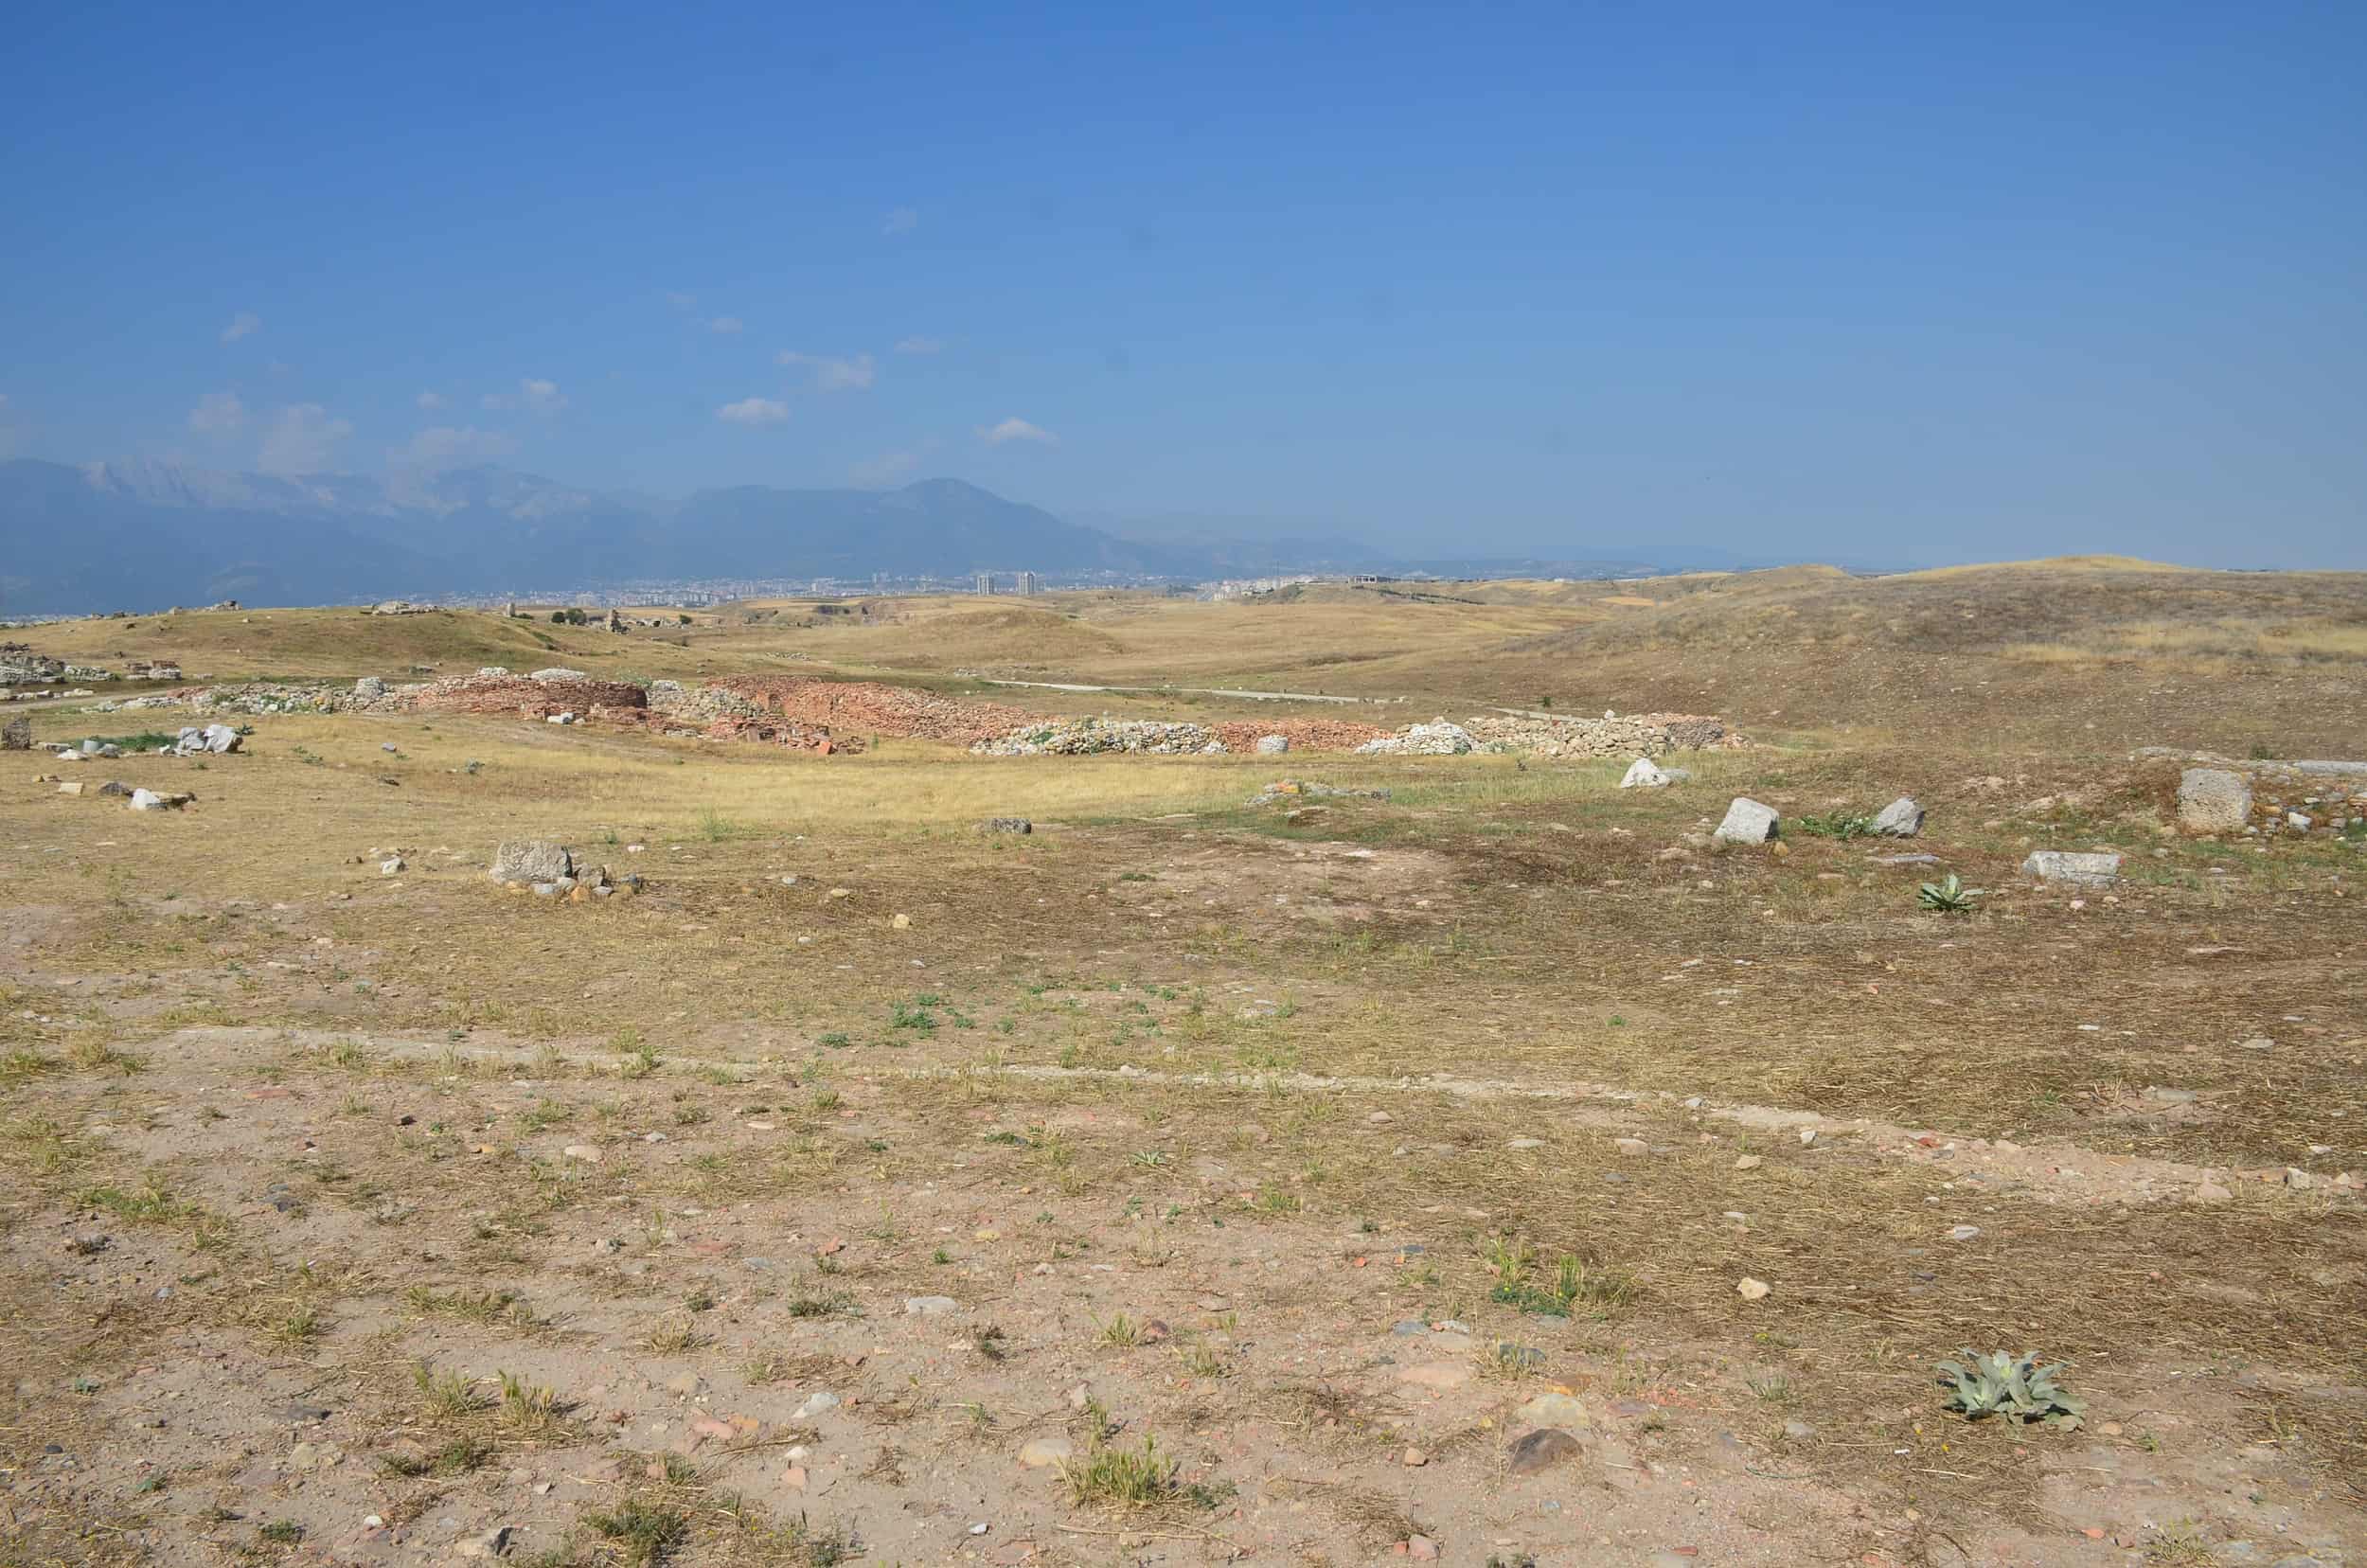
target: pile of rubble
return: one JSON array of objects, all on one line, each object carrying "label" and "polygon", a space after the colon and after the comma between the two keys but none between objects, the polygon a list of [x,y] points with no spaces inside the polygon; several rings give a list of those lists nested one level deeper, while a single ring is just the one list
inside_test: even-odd
[{"label": "pile of rubble", "polygon": [[659,709],[595,707],[587,715],[593,722],[636,727],[673,738],[763,743],[822,755],[856,754],[865,749],[860,738],[835,736],[829,727],[757,714],[728,713],[708,720],[696,712],[673,713]]},{"label": "pile of rubble", "polygon": [[1222,742],[1227,752],[1272,754],[1289,751],[1348,751],[1389,733],[1374,725],[1350,722],[1320,719],[1291,719],[1219,722],[1211,726],[1216,739]]},{"label": "pile of rubble", "polygon": [[28,645],[18,643],[0,644],[0,686],[48,683],[65,679],[67,667],[62,661],[35,653]]},{"label": "pile of rubble", "polygon": [[2185,832],[2207,836],[2228,835],[2261,838],[2317,833],[2335,835],[2367,846],[2367,761],[2317,760],[2238,763],[2214,758],[2225,765],[2187,767],[2181,774],[2176,800],[2178,825]]},{"label": "pile of rubble", "polygon": [[[578,865],[568,847],[552,841],[506,841],[500,844],[488,875],[509,890],[581,902],[619,896],[629,897],[643,891],[643,879],[637,875],[614,878],[606,866]],[[399,871],[400,860],[392,863]]]},{"label": "pile of rubble", "polygon": [[976,741],[970,748],[974,754],[1003,756],[1134,754],[1139,755],[1184,755],[1226,750],[1223,742],[1206,726],[1189,722],[1087,718],[1082,720],[1037,719],[996,738]]},{"label": "pile of rubble", "polygon": [[974,753],[1004,756],[1130,754],[1170,755],[1236,753],[1272,755],[1299,750],[1336,751],[1358,749],[1388,735],[1370,725],[1325,720],[1232,721],[1209,724],[1183,722],[1086,718],[1082,719],[1032,719],[970,747]]},{"label": "pile of rubble", "polygon": [[357,696],[351,688],[327,683],[290,684],[267,682],[252,682],[226,686],[182,687],[129,699],[111,705],[108,711],[181,707],[202,714],[233,713],[251,715],[314,714],[372,710],[372,700]]},{"label": "pile of rubble", "polygon": [[1387,802],[1392,796],[1387,788],[1361,789],[1334,786],[1313,781],[1286,778],[1273,781],[1258,793],[1248,798],[1245,804],[1255,807],[1265,806],[1286,801],[1328,798],[1361,798]]},{"label": "pile of rubble", "polygon": [[836,682],[797,677],[737,676],[711,682],[706,689],[718,689],[756,704],[760,713],[838,732],[846,731],[970,744],[1003,737],[1031,719],[1024,711],[998,704],[872,682]]},{"label": "pile of rubble", "polygon": [[710,684],[689,688],[672,680],[653,681],[647,691],[647,706],[655,713],[683,722],[703,724],[724,719],[759,717],[767,710],[757,701],[723,686]]},{"label": "pile of rubble", "polygon": [[1737,747],[1745,743],[1716,717],[1680,714],[1605,715],[1599,719],[1490,713],[1471,716],[1459,725],[1441,717],[1358,745],[1355,750],[1367,755],[1459,755],[1471,752],[1516,753],[1551,758],[1593,758],[1661,756],[1674,751]]},{"label": "pile of rubble", "polygon": [[1672,751],[1732,748],[1744,744],[1717,717],[1668,713],[1619,715],[1606,713],[1602,718],[1548,718],[1498,714],[1479,715],[1467,720],[1464,726],[1489,750],[1510,750],[1551,758],[1593,758],[1664,755]]},{"label": "pile of rubble", "polygon": [[641,709],[648,704],[644,688],[632,683],[594,680],[578,671],[554,668],[525,676],[483,672],[395,688],[381,701],[397,711],[492,714],[517,713],[534,719],[547,719],[565,713],[586,715],[596,709]]},{"label": "pile of rubble", "polygon": [[193,793],[161,793],[132,786],[118,780],[110,780],[95,786],[81,780],[61,780],[51,775],[42,781],[56,782],[59,793],[76,796],[92,795],[123,799],[130,810],[145,811],[163,810],[178,810],[194,803],[197,797]]},{"label": "pile of rubble", "polygon": [[1371,739],[1354,748],[1360,755],[1464,755],[1479,749],[1480,741],[1471,732],[1440,717],[1429,722],[1410,725],[1397,733]]},{"label": "pile of rubble", "polygon": [[174,744],[168,748],[159,748],[159,752],[181,756],[223,755],[238,752],[242,742],[241,732],[225,724],[214,723],[204,727],[187,726],[180,729]]}]

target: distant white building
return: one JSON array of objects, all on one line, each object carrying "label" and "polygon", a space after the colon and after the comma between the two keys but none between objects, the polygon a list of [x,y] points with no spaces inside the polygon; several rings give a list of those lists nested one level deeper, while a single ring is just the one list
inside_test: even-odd
[{"label": "distant white building", "polygon": [[1041,581],[1038,574],[1032,571],[1023,571],[1017,575],[1017,591],[1020,595],[1031,597],[1041,593]]},{"label": "distant white building", "polygon": [[975,576],[974,590],[979,595],[991,595],[995,592],[993,576],[989,573],[980,573]]}]

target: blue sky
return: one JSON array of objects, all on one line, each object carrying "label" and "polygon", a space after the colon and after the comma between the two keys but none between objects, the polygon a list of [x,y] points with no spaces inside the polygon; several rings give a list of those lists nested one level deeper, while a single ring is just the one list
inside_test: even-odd
[{"label": "blue sky", "polygon": [[1093,519],[1186,515],[1341,531],[1409,550],[1570,553],[1670,540],[1780,556],[1943,561],[2108,549],[2215,564],[2367,564],[2367,7],[2166,4],[1276,8],[863,8],[51,7],[19,15],[0,70],[10,234],[0,307],[0,451],[68,460],[147,454],[224,467],[360,470],[488,459],[591,486],[675,493],[726,483],[875,484],[945,473]]}]

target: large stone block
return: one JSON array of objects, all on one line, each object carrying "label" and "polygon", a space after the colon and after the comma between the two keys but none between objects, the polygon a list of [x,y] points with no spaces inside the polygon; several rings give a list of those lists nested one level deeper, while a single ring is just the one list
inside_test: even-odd
[{"label": "large stone block", "polygon": [[2249,824],[2252,804],[2251,791],[2244,778],[2232,771],[2207,768],[2188,768],[2182,773],[2177,797],[2179,825],[2189,832],[2205,833],[2239,832]]}]

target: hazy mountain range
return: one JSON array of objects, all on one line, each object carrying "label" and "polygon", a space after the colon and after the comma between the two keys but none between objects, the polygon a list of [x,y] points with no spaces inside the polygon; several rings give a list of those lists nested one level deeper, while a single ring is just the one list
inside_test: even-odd
[{"label": "hazy mountain range", "polygon": [[952,478],[927,479],[894,490],[724,488],[672,502],[603,493],[491,466],[376,478],[340,473],[292,476],[214,472],[152,461],[69,465],[23,458],[0,464],[0,614],[71,614],[239,599],[252,603],[299,604],[584,588],[613,583],[720,579],[955,575],[1026,569],[1056,577],[1093,571],[1186,580],[1298,571],[1429,570],[1443,575],[1611,575],[1671,566],[1740,564],[1681,552],[1682,559],[1401,561],[1349,539],[1293,535],[1243,538],[1152,521],[1122,532],[1077,525]]}]

